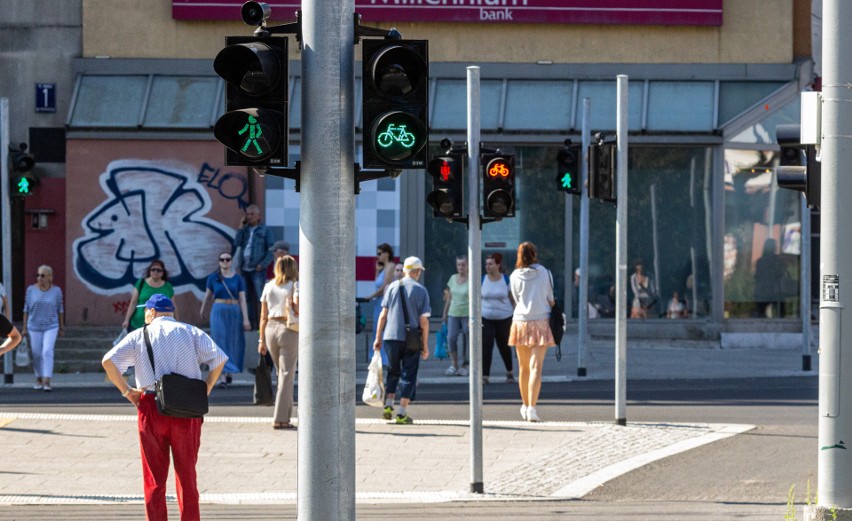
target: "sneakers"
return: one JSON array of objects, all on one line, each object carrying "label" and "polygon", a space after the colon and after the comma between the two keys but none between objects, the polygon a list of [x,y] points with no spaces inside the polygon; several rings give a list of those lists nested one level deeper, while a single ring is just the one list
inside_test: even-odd
[{"label": "sneakers", "polygon": [[404,425],[413,424],[413,420],[410,416],[406,414],[407,415],[397,415],[397,417],[395,423],[397,424]]},{"label": "sneakers", "polygon": [[507,372],[506,375],[506,382],[509,383],[515,383],[516,381],[514,377],[512,372]]},{"label": "sneakers", "polygon": [[483,384],[489,384],[490,382],[490,377],[488,376],[483,375],[482,378]]},{"label": "sneakers", "polygon": [[457,369],[454,365],[452,365],[448,367],[448,368],[445,372],[445,374],[449,376],[453,376],[456,375],[458,370]]},{"label": "sneakers", "polygon": [[459,368],[457,372],[456,371],[456,375],[461,376],[466,376],[470,373],[469,372],[467,368],[463,366],[464,367]]},{"label": "sneakers", "polygon": [[43,386],[43,390],[46,392],[52,392],[52,386],[51,388],[50,384],[46,384]]},{"label": "sneakers", "polygon": [[528,409],[526,405],[522,405],[520,408],[520,413],[523,420],[527,420],[527,411]]},{"label": "sneakers", "polygon": [[543,421],[538,417],[535,407],[528,407],[526,411],[527,415],[527,421],[532,422],[539,422]]},{"label": "sneakers", "polygon": [[34,390],[43,390],[43,386],[41,383],[37,383],[32,386],[33,391]]},{"label": "sneakers", "polygon": [[392,420],[393,418],[393,413],[394,409],[390,406],[386,406],[383,410],[382,418],[385,420]]}]

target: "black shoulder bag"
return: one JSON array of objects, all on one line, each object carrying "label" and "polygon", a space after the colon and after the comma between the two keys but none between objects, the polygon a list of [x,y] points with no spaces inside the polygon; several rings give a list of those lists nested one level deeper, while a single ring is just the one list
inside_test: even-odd
[{"label": "black shoulder bag", "polygon": [[[201,418],[208,412],[208,398],[206,382],[174,373],[170,373],[157,380],[155,384],[155,390],[157,406],[160,413],[166,416],[181,418]],[[142,329],[153,374],[156,375],[153,351],[146,325]]]},{"label": "black shoulder bag", "polygon": [[407,354],[412,353],[418,353],[423,351],[422,338],[422,332],[420,328],[414,329],[411,326],[406,301],[407,301],[407,297],[404,284],[400,281],[399,285],[400,289],[400,298],[402,303],[403,313],[405,321],[406,336],[405,345],[405,351]]}]

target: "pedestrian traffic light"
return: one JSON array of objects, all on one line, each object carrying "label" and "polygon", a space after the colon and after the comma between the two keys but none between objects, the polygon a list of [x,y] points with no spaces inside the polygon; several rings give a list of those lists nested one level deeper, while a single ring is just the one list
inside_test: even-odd
[{"label": "pedestrian traffic light", "polygon": [[815,145],[802,145],[800,134],[800,125],[792,124],[782,124],[776,126],[776,136],[780,149],[779,165],[776,169],[776,181],[779,187],[804,192],[809,207],[820,208],[820,197],[821,165],[817,158]]},{"label": "pedestrian traffic light", "polygon": [[288,161],[288,41],[286,37],[254,36],[231,36],[226,38],[226,47],[219,52],[214,61],[214,71],[227,82],[225,112],[215,124],[214,135],[226,148],[226,165],[263,167],[286,166]]},{"label": "pedestrian traffic light", "polygon": [[514,186],[515,168],[515,156],[499,154],[485,154],[482,159],[483,167],[483,179],[484,217],[497,218],[514,217],[515,209],[515,190]]},{"label": "pedestrian traffic light", "polygon": [[427,171],[433,178],[433,190],[427,197],[427,203],[433,207],[433,216],[450,218],[463,216],[464,186],[464,154],[448,154],[450,155],[435,157],[429,163]]},{"label": "pedestrian traffic light", "polygon": [[9,164],[11,173],[10,178],[10,196],[28,196],[33,194],[34,187],[38,184],[37,179],[30,174],[35,165],[35,161],[33,155],[26,152],[28,144],[22,143],[17,146],[9,144]]},{"label": "pedestrian traffic light", "polygon": [[582,192],[582,176],[580,175],[579,156],[579,148],[570,146],[570,139],[559,153],[557,157],[557,171],[556,175],[557,189],[565,192],[580,195]]},{"label": "pedestrian traffic light", "polygon": [[614,144],[608,143],[603,143],[601,138],[598,142],[590,146],[589,153],[589,175],[588,179],[589,185],[589,197],[599,199],[610,202],[616,202],[617,195],[615,178],[616,168],[616,148]]},{"label": "pedestrian traffic light", "polygon": [[362,74],[362,130],[364,166],[370,168],[403,169],[417,169],[426,167],[428,135],[428,83],[429,77],[428,40],[375,40],[363,39]]}]

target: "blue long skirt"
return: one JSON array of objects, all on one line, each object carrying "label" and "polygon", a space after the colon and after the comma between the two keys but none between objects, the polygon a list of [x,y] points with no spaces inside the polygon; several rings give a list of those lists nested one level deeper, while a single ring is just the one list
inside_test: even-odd
[{"label": "blue long skirt", "polygon": [[223,370],[224,373],[238,373],[243,372],[245,347],[245,338],[242,323],[243,323],[241,310],[239,304],[213,303],[210,320],[211,328],[211,337],[216,344],[229,358]]}]

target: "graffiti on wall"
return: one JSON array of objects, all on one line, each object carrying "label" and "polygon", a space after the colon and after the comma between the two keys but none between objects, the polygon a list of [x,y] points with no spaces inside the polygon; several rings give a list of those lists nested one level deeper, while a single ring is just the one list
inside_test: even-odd
[{"label": "graffiti on wall", "polygon": [[[205,185],[210,185],[210,168],[205,163],[200,172],[187,165],[141,160],[118,160],[110,163],[98,180],[107,198],[82,220],[83,235],[73,243],[74,269],[79,279],[94,293],[104,295],[126,293],[153,259],[162,259],[169,274],[169,280],[177,293],[192,292],[200,299],[204,294],[206,278],[215,268],[219,252],[230,250],[235,230],[205,216],[213,207]],[[232,180],[228,196],[239,203],[246,195],[235,188],[236,182]],[[247,186],[243,177],[242,186]]]}]

